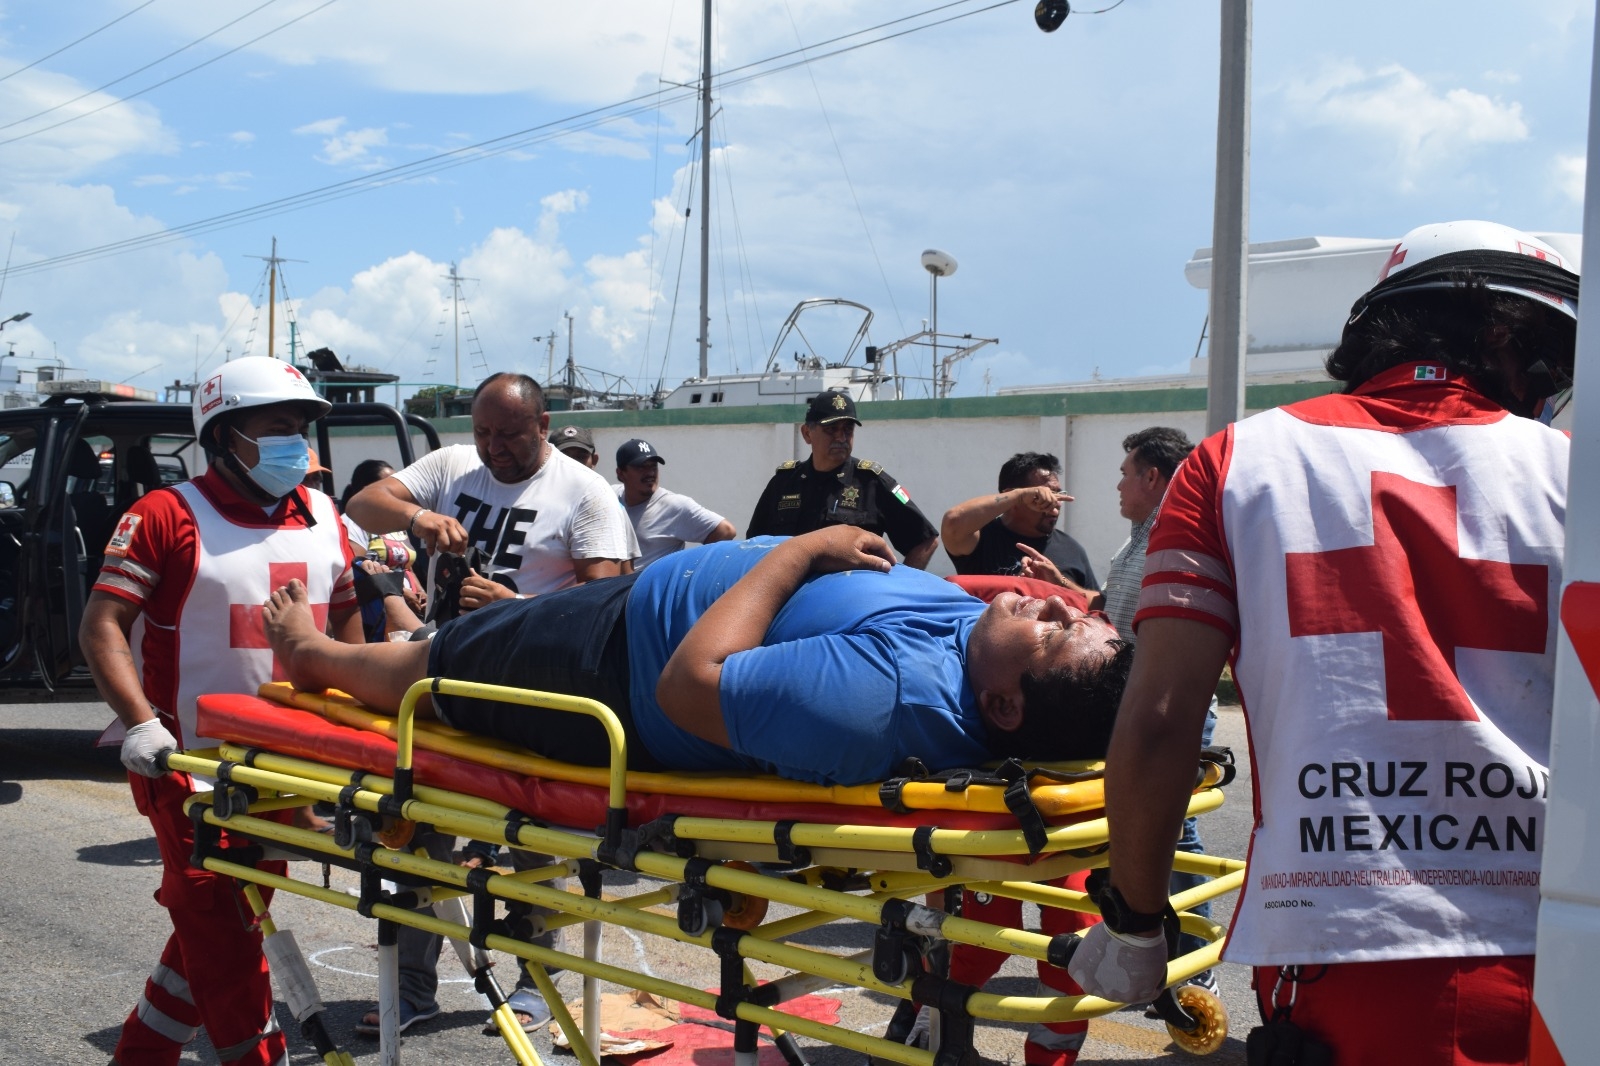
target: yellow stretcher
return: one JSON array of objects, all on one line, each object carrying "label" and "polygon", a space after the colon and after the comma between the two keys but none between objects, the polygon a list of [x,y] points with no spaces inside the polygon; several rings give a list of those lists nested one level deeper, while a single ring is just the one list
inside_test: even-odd
[{"label": "yellow stretcher", "polygon": [[[398,1063],[395,935],[400,924],[436,932],[474,947],[464,958],[518,1063],[541,1061],[486,967],[485,948],[522,958],[583,1066],[598,1066],[598,982],[605,981],[717,1012],[734,1023],[735,1066],[755,1066],[757,1029],[768,1027],[791,1063],[804,1063],[796,1035],[910,1066],[958,1066],[972,1061],[975,1022],[1049,1023],[1091,1018],[1124,1006],[1090,996],[1000,996],[949,981],[935,963],[949,946],[966,944],[1064,967],[1078,938],[989,925],[919,903],[926,893],[959,888],[1092,915],[1098,912],[1086,893],[1041,883],[1107,865],[1101,782],[1092,767],[997,783],[904,780],[871,787],[831,788],[760,776],[628,773],[622,728],[608,708],[586,699],[435,678],[412,686],[397,717],[383,718],[337,692],[314,695],[271,684],[256,696],[202,696],[201,732],[230,741],[217,750],[170,755],[169,768],[215,779],[216,789],[188,801],[198,830],[197,860],[214,872],[361,913],[380,922],[380,1057]],[[597,718],[612,740],[610,769],[572,766],[414,718],[415,701],[428,691],[554,708]],[[1209,879],[1170,900],[1183,932],[1201,937],[1206,946],[1170,961],[1160,1009],[1176,1044],[1195,1054],[1216,1050],[1227,1036],[1227,1014],[1216,996],[1182,981],[1217,964],[1225,930],[1190,910],[1242,886],[1243,861],[1179,852],[1174,867]],[[929,1051],[784,1012],[783,1004],[818,988],[842,984],[934,1007],[937,1019]],[[712,950],[721,962],[719,993],[637,973],[599,958],[600,923]],[[554,865],[515,873],[468,869],[407,851],[411,827],[419,822],[448,833],[556,856]],[[229,860],[207,842],[224,827],[270,848],[352,869],[361,876],[359,897]],[[526,903],[552,912],[531,931],[583,924],[583,956],[537,946],[509,934],[503,908]],[[844,956],[792,941],[820,925],[861,921],[876,929],[872,950]],[[1232,765],[1204,762],[1188,810],[1193,816],[1217,809]],[[627,870],[664,882],[659,890],[612,901],[600,898],[601,871]],[[579,1032],[546,971],[555,965],[584,975],[584,1026]],[[278,812],[319,801],[337,805],[333,835],[284,825]],[[756,985],[746,964],[753,959],[781,968],[787,976]],[[313,989],[289,1004],[301,1022],[318,1007]],[[350,1061],[318,1041],[326,1062]],[[555,886],[573,874],[581,892]],[[783,916],[767,919],[768,903],[781,905]],[[268,953],[275,968],[296,966]],[[961,892],[942,893],[954,908]],[[291,971],[290,985],[310,978]]]}]

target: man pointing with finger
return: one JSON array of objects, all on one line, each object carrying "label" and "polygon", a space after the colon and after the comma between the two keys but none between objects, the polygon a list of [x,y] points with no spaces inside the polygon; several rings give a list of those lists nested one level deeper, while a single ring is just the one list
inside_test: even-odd
[{"label": "man pointing with finger", "polygon": [[1083,546],[1056,526],[1062,503],[1074,499],[1061,491],[1059,462],[1053,454],[1026,452],[1013,455],[1000,469],[997,493],[976,497],[952,508],[944,514],[940,529],[945,548],[958,574],[1022,574],[1023,544],[1046,557],[1071,583],[1092,594],[1099,586]]}]

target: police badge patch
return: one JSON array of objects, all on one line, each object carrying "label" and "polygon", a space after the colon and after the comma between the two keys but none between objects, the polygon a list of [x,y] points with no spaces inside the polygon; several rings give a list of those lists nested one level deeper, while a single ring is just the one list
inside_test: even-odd
[{"label": "police badge patch", "polygon": [[843,507],[854,509],[858,507],[860,500],[860,489],[854,486],[847,486],[841,492],[840,503]]}]

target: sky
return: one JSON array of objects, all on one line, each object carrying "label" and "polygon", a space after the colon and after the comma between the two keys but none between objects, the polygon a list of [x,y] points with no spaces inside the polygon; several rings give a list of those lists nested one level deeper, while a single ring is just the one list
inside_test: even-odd
[{"label": "sky", "polygon": [[[292,315],[296,341],[424,387],[518,369],[543,380],[568,343],[593,384],[668,389],[697,371],[698,105],[701,6],[691,1],[366,0],[0,0],[0,251],[8,254],[0,317],[31,313],[0,332],[18,367],[49,366],[155,389],[243,354],[267,354],[265,262],[275,238],[283,262],[275,345],[282,356]],[[1029,3],[982,0],[744,0],[719,7],[713,37],[711,373],[760,369],[789,310],[804,297],[844,297],[872,307],[871,343],[884,344],[922,328],[931,306],[922,250],[941,248],[959,265],[938,287],[939,329],[999,339],[957,367],[956,395],[981,395],[998,387],[1183,371],[1201,333],[1207,297],[1184,280],[1183,263],[1211,242],[1219,28],[1217,3],[1164,0],[1084,0],[1055,34],[1039,32]],[[1350,0],[1339,5],[1254,4],[1250,234],[1254,242],[1309,236],[1396,237],[1422,222],[1478,217],[1538,231],[1580,230],[1593,7],[1579,1]],[[819,354],[836,359],[856,322],[836,314],[806,330]],[[450,264],[465,278],[453,303]]]}]

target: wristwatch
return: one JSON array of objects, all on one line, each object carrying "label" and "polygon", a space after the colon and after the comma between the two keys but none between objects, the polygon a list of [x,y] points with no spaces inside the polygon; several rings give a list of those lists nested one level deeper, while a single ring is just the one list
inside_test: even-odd
[{"label": "wristwatch", "polygon": [[1146,913],[1134,911],[1128,905],[1119,890],[1108,882],[1095,900],[1100,909],[1104,923],[1111,932],[1122,934],[1143,934],[1161,928],[1165,912]]}]

